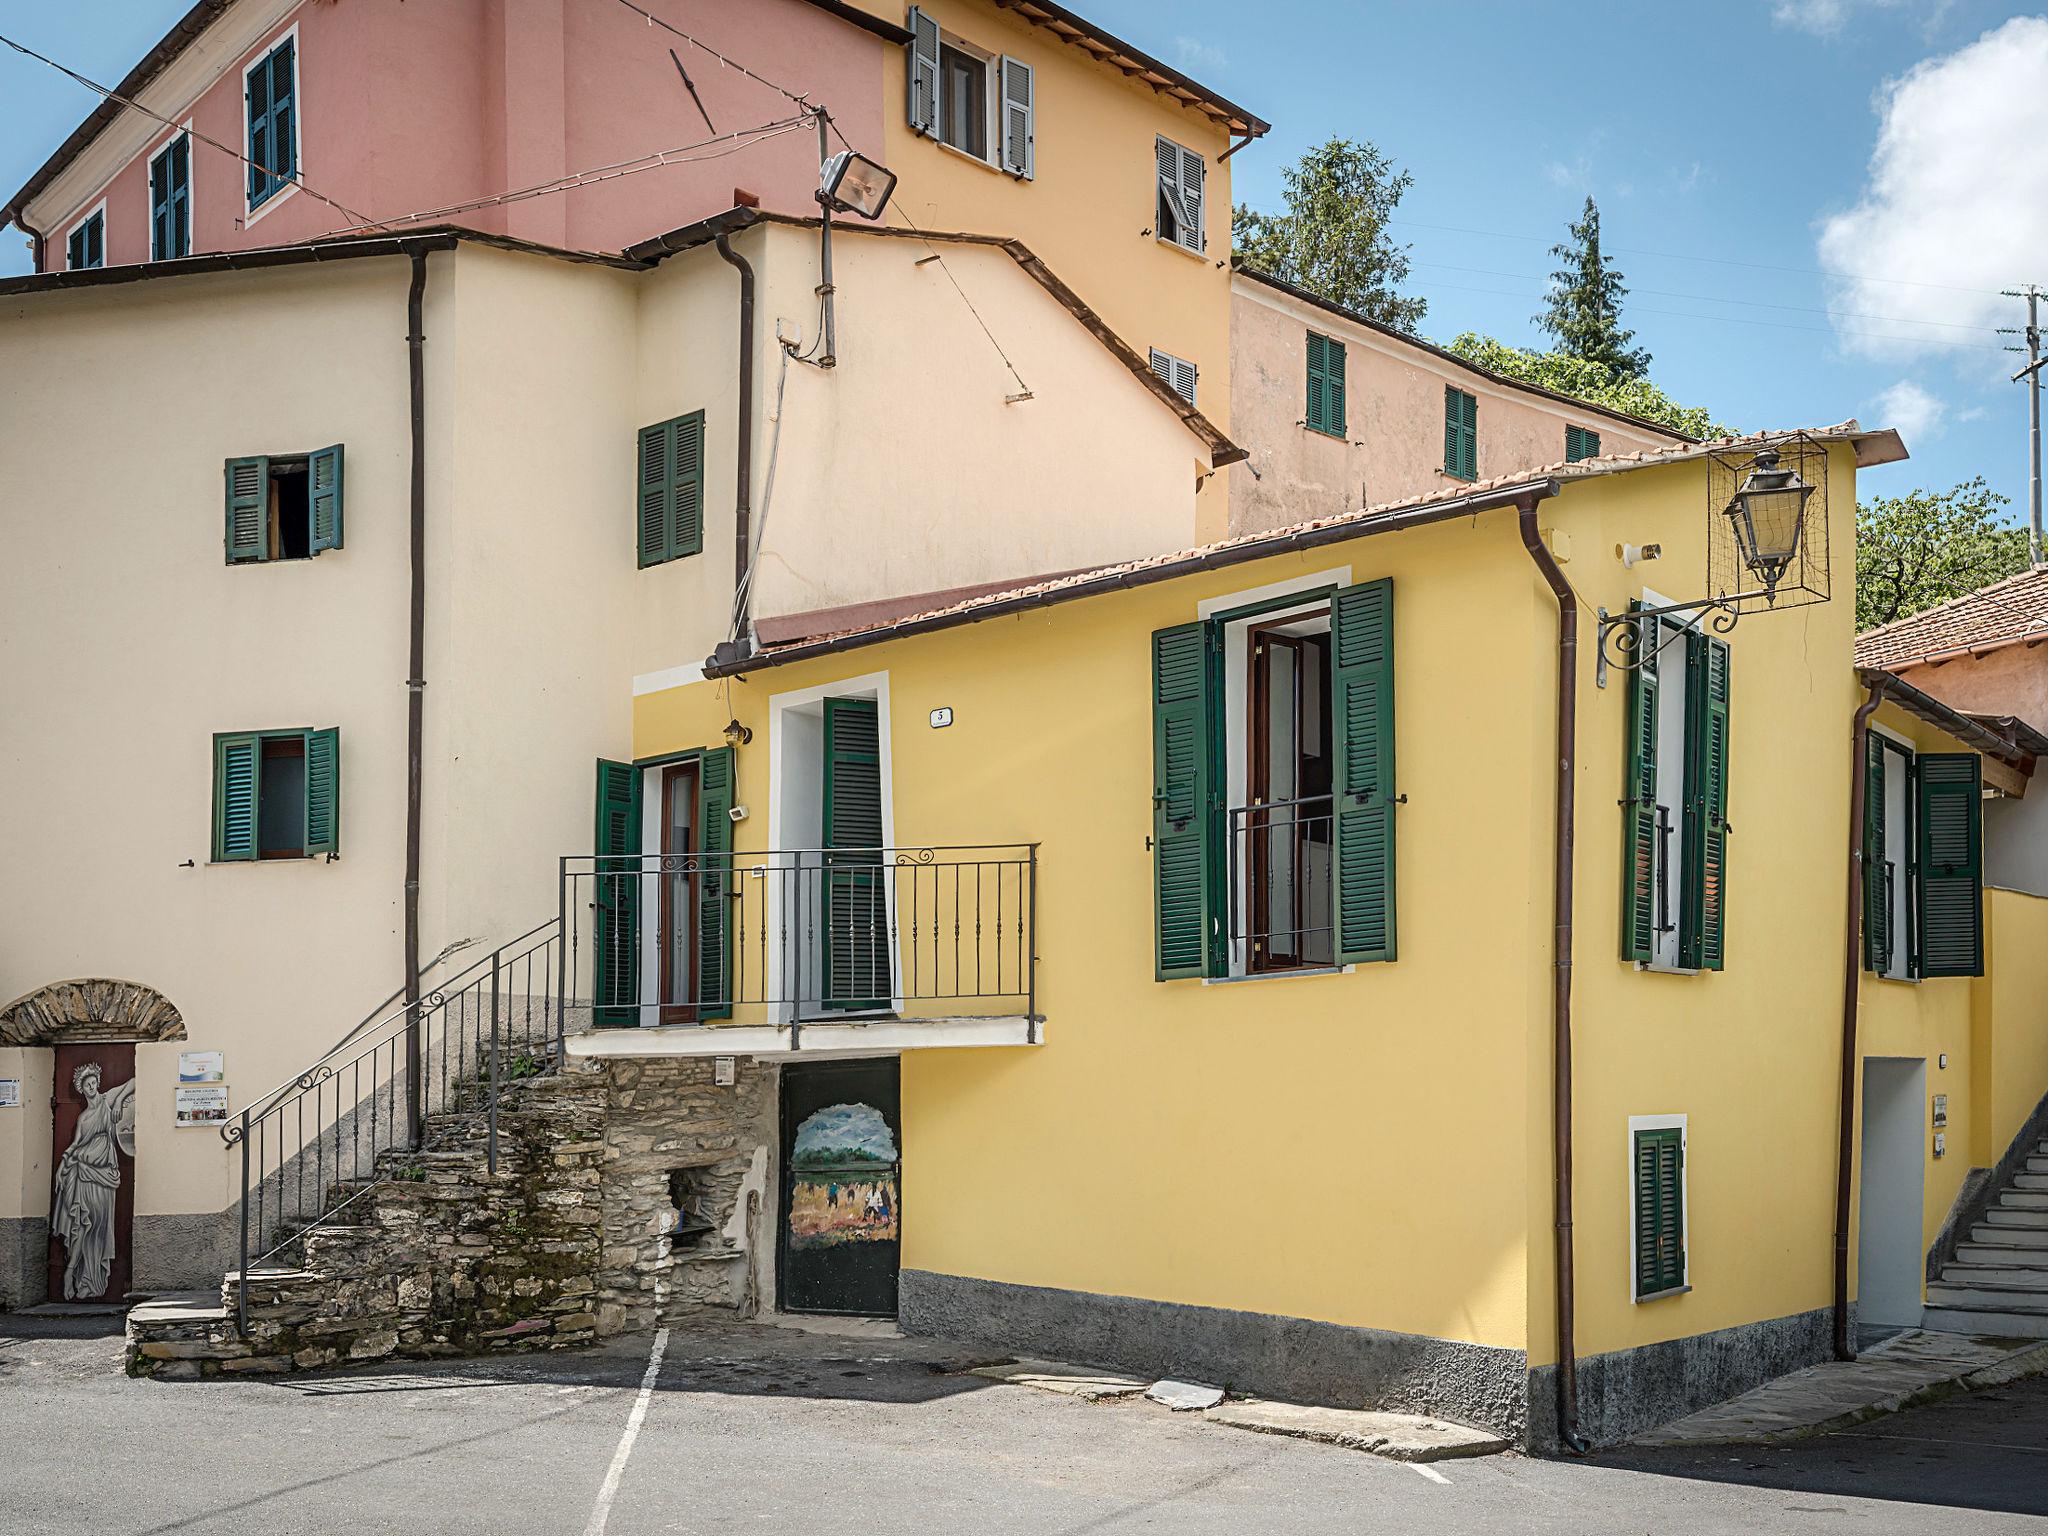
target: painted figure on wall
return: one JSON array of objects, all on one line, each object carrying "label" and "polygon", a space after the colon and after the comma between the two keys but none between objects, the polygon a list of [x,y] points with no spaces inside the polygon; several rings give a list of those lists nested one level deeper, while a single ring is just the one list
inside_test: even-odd
[{"label": "painted figure on wall", "polygon": [[134,1157],[134,1081],[123,1082],[103,1095],[99,1090],[101,1068],[90,1061],[73,1072],[72,1084],[85,1102],[72,1141],[60,1158],[55,1178],[51,1231],[66,1247],[63,1295],[68,1300],[96,1299],[106,1292],[116,1246],[115,1214],[120,1182],[120,1156]]},{"label": "painted figure on wall", "polygon": [[791,1158],[793,1174],[789,1220],[791,1246],[800,1249],[849,1243],[894,1241],[898,1235],[897,1152],[894,1137],[883,1115],[871,1105],[840,1103],[813,1112],[798,1128]]}]

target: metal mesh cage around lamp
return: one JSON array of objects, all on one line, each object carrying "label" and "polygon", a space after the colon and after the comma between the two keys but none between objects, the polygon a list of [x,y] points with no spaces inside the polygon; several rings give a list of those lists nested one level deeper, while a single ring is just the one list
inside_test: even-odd
[{"label": "metal mesh cage around lamp", "polygon": [[1708,454],[1707,539],[1709,589],[1717,605],[1733,613],[1765,612],[1829,601],[1831,595],[1827,447],[1802,432],[1766,442]]}]

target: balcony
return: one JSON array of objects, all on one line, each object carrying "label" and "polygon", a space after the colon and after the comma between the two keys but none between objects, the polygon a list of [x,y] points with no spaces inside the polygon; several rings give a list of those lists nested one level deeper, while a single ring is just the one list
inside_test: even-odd
[{"label": "balcony", "polygon": [[660,852],[568,856],[561,859],[562,991],[570,1020],[591,1026],[571,1044],[571,1054],[779,1054],[833,1050],[889,1050],[935,1045],[1038,1044],[1035,948],[1036,844],[943,847]]}]

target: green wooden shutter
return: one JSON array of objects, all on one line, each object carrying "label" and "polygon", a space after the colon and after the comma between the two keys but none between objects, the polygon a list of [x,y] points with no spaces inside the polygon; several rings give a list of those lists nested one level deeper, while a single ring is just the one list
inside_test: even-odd
[{"label": "green wooden shutter", "polygon": [[1220,760],[1221,626],[1196,622],[1158,631],[1153,634],[1153,712],[1156,977],[1161,980],[1216,975],[1223,973],[1221,831],[1216,799],[1222,779]]},{"label": "green wooden shutter", "polygon": [[1324,360],[1326,430],[1332,435],[1341,438],[1347,434],[1345,367],[1345,348],[1341,342],[1326,338]]},{"label": "green wooden shutter", "polygon": [[1341,590],[1332,601],[1333,655],[1332,677],[1335,754],[1333,773],[1337,948],[1338,963],[1391,960],[1396,957],[1393,597],[1391,580],[1382,579]]},{"label": "green wooden shutter", "polygon": [[1325,358],[1327,343],[1325,338],[1311,331],[1306,333],[1306,397],[1305,422],[1310,429],[1321,432],[1326,430]]},{"label": "green wooden shutter", "polygon": [[837,1009],[885,1008],[893,991],[887,885],[884,873],[883,789],[880,770],[878,709],[875,699],[825,699],[824,910],[826,930],[825,1007]]},{"label": "green wooden shutter", "polygon": [[307,732],[305,740],[306,784],[305,852],[309,855],[324,853],[332,856],[338,854],[339,784],[338,730],[330,728]]},{"label": "green wooden shutter", "polygon": [[262,560],[268,556],[268,516],[269,462],[266,456],[226,460],[225,468],[225,540],[227,561],[232,562]]},{"label": "green wooden shutter", "polygon": [[1591,430],[1568,424],[1565,430],[1565,459],[1570,462],[1598,457],[1601,451],[1599,435]]},{"label": "green wooden shutter", "polygon": [[1657,750],[1661,621],[1654,616],[1637,619],[1639,665],[1628,672],[1624,778],[1621,955],[1624,961],[1650,963],[1654,957],[1657,916]]},{"label": "green wooden shutter", "polygon": [[641,840],[641,773],[633,764],[598,759],[597,768],[595,832],[594,972],[593,985],[594,1023],[600,1027],[637,1025],[640,988],[639,859]]},{"label": "green wooden shutter", "polygon": [[643,568],[670,558],[669,533],[673,525],[673,494],[674,422],[642,428],[638,440],[638,488],[637,515],[638,565]]},{"label": "green wooden shutter", "polygon": [[704,415],[699,411],[678,419],[673,425],[673,486],[669,501],[672,519],[669,547],[670,557],[678,557],[698,553],[702,547]]},{"label": "green wooden shutter", "polygon": [[1445,386],[1445,421],[1444,470],[1453,476],[1469,480],[1477,478],[1476,427],[1476,397],[1452,386]]},{"label": "green wooden shutter", "polygon": [[214,741],[214,800],[212,857],[216,861],[256,860],[258,815],[260,738],[253,734],[215,736]]},{"label": "green wooden shutter", "polygon": [[1976,754],[1920,754],[1914,764],[1918,811],[1917,896],[1919,974],[1924,977],[1980,976],[1983,972],[1981,857],[1982,761]]},{"label": "green wooden shutter", "polygon": [[1892,949],[1890,883],[1885,865],[1888,836],[1886,805],[1887,751],[1883,739],[1873,731],[1867,735],[1864,767],[1863,856],[1864,950],[1866,967],[1881,976],[1891,967]]},{"label": "green wooden shutter", "polygon": [[736,771],[734,749],[728,746],[704,750],[699,761],[697,813],[701,851],[705,855],[700,879],[697,945],[699,1019],[730,1018],[734,999],[732,871],[733,825],[729,814],[735,801]]},{"label": "green wooden shutter", "polygon": [[1683,1195],[1683,1133],[1678,1127],[1636,1131],[1634,1151],[1635,1257],[1635,1294],[1639,1299],[1683,1288],[1686,1283]]},{"label": "green wooden shutter", "polygon": [[1727,644],[1695,630],[1687,632],[1687,751],[1684,824],[1685,851],[1680,943],[1681,965],[1687,969],[1722,970],[1725,932],[1728,742],[1730,689],[1730,656]]},{"label": "green wooden shutter", "polygon": [[343,447],[337,445],[319,450],[309,455],[309,492],[311,527],[310,548],[313,553],[342,547],[343,513]]}]

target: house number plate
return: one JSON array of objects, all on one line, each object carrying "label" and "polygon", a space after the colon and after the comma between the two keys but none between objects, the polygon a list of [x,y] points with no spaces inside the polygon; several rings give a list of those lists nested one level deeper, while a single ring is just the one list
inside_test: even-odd
[{"label": "house number plate", "polygon": [[931,727],[935,729],[947,727],[953,723],[953,710],[949,707],[942,707],[931,710],[929,718]]}]

